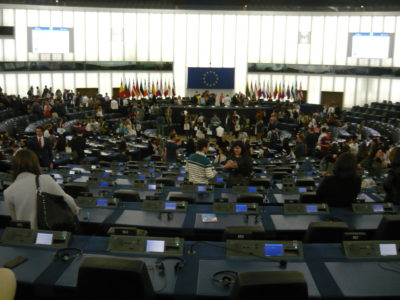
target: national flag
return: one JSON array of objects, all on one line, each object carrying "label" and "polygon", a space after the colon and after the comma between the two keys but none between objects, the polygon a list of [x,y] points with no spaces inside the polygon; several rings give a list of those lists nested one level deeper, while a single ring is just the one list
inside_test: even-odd
[{"label": "national flag", "polygon": [[123,97],[124,89],[122,79],[121,80],[121,81],[119,89],[119,97]]},{"label": "national flag", "polygon": [[262,98],[266,99],[264,98],[266,98],[265,85],[265,81],[263,81],[262,96]]},{"label": "national flag", "polygon": [[128,89],[128,87],[126,83],[126,81],[124,78],[125,83],[124,84],[124,89],[123,96],[124,98],[129,97],[127,95],[129,94]]},{"label": "national flag", "polygon": [[164,97],[167,97],[169,93],[169,91],[168,87],[166,83],[166,82],[165,80],[164,87],[164,93],[163,91]]},{"label": "national flag", "polygon": [[273,93],[274,99],[278,98],[277,97],[278,92],[277,87],[277,83],[275,83],[275,87]]},{"label": "national flag", "polygon": [[246,89],[245,94],[246,92],[246,97],[249,98],[250,96],[250,92],[249,88],[248,81],[246,81]]},{"label": "national flag", "polygon": [[253,96],[253,92],[254,94],[253,89],[253,83],[251,80],[250,91],[250,98],[254,97]]},{"label": "national flag", "polygon": [[287,99],[290,99],[290,89],[288,84],[287,86],[286,95]]},{"label": "national flag", "polygon": [[295,100],[298,100],[298,96],[299,92],[297,86],[297,81],[295,84]]},{"label": "national flag", "polygon": [[144,88],[143,95],[144,97],[148,96],[148,93],[147,82],[145,79]]},{"label": "national flag", "polygon": [[257,98],[260,99],[262,95],[261,86],[261,84],[260,84],[257,90]]},{"label": "national flag", "polygon": [[156,90],[155,86],[154,81],[152,81],[151,94],[154,96],[156,96]]},{"label": "national flag", "polygon": [[140,79],[139,92],[141,96],[144,96],[144,93],[142,81]]},{"label": "national flag", "polygon": [[300,102],[303,98],[303,95],[301,81],[300,83],[298,95],[298,99]]},{"label": "national flag", "polygon": [[291,98],[294,99],[295,99],[295,94],[293,85],[292,83],[291,90]]},{"label": "national flag", "polygon": [[131,94],[132,98],[135,98],[136,95],[135,82],[136,81],[132,80],[132,87]]},{"label": "national flag", "polygon": [[125,92],[125,97],[130,98],[131,96],[131,86],[130,81],[129,79],[127,90]]},{"label": "national flag", "polygon": [[277,98],[280,99],[281,99],[282,93],[281,95],[282,89],[282,85],[281,82],[278,88],[278,92],[276,93],[278,93]]},{"label": "national flag", "polygon": [[284,99],[285,95],[285,84],[282,85],[281,94],[281,99]]},{"label": "national flag", "polygon": [[173,79],[172,92],[172,96],[175,97],[176,96],[175,87],[175,82]]},{"label": "national flag", "polygon": [[161,93],[158,82],[157,80],[156,89],[156,95],[157,97],[161,97],[162,94]]},{"label": "national flag", "polygon": [[272,95],[270,87],[269,80],[267,83],[267,88],[266,93],[267,99],[271,99],[272,97]]}]

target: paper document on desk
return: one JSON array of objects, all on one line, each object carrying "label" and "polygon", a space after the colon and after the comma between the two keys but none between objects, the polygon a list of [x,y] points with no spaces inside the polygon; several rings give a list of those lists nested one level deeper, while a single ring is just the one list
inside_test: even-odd
[{"label": "paper document on desk", "polygon": [[357,198],[362,199],[364,199],[365,203],[373,203],[377,201],[374,201],[371,197],[364,193],[360,193],[362,194],[359,194]]}]

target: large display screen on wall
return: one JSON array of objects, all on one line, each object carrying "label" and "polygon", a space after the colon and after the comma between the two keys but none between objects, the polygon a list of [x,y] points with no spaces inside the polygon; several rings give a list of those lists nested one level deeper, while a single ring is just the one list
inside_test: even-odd
[{"label": "large display screen on wall", "polygon": [[73,52],[73,28],[57,27],[30,27],[28,31],[28,38],[29,52],[36,53],[61,54]]},{"label": "large display screen on wall", "polygon": [[393,57],[394,35],[391,33],[357,33],[349,33],[349,43],[348,56],[355,58],[384,59],[391,58]]}]

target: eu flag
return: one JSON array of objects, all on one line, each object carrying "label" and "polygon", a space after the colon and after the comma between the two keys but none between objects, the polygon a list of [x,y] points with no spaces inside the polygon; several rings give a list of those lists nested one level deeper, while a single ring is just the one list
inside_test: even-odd
[{"label": "eu flag", "polygon": [[234,76],[235,68],[188,68],[188,88],[191,89],[234,89]]}]

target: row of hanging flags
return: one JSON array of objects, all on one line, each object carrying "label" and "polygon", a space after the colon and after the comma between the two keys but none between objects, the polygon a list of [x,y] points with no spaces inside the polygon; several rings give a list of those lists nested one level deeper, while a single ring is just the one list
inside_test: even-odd
[{"label": "row of hanging flags", "polygon": [[297,82],[293,85],[285,84],[279,83],[279,86],[276,81],[274,87],[268,81],[266,86],[264,81],[262,87],[260,83],[251,81],[250,87],[248,81],[246,83],[246,96],[250,99],[254,97],[257,99],[284,99],[291,100],[289,99],[300,101],[303,99],[302,83],[301,85],[301,81],[298,86]]},{"label": "row of hanging flags", "polygon": [[173,98],[176,94],[175,89],[175,82],[173,81],[171,86],[170,81],[164,81],[164,86],[162,81],[151,82],[146,80],[138,82],[138,80],[132,80],[132,85],[130,80],[126,81],[125,79],[121,79],[121,83],[119,89],[119,97],[124,98],[137,97],[135,98],[146,97],[150,97],[154,96],[159,97],[165,96],[164,97],[172,96]]}]

